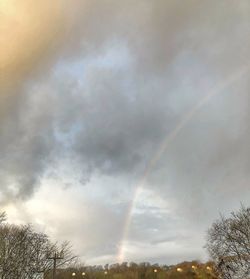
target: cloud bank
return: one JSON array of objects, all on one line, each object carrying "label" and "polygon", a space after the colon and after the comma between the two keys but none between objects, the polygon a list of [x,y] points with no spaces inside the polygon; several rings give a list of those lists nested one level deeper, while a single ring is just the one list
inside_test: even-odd
[{"label": "cloud bank", "polygon": [[[82,239],[90,245],[83,245],[79,252],[88,251],[93,259],[112,259],[120,240],[122,224],[131,201],[134,188],[161,144],[185,115],[203,99],[210,90],[236,73],[250,61],[250,5],[248,1],[187,1],[105,1],[75,1],[73,6],[66,1],[36,1],[36,6],[29,1],[3,1],[3,32],[5,40],[1,47],[1,76],[0,199],[1,207],[13,206],[14,202],[28,211],[33,201],[45,201],[43,192],[73,194],[85,198],[72,211],[78,223],[85,223],[68,230],[70,218],[61,219],[57,213],[53,220],[58,219],[57,232],[50,232],[56,236],[71,238],[77,243]],[[155,249],[154,259],[163,258],[163,253],[169,245],[179,251],[176,260],[187,254],[187,239],[195,236],[197,230],[202,240],[202,233],[217,215],[219,210],[225,212],[237,207],[241,201],[249,204],[250,143],[249,70],[202,107],[181,131],[151,171],[144,186],[146,197],[142,195],[137,203],[126,249],[129,258],[142,258],[138,250],[147,243],[148,250]],[[13,214],[13,219],[36,222],[34,214]],[[36,213],[44,223],[53,223],[40,208]],[[102,222],[104,212],[113,223],[109,226]],[[68,200],[62,199],[62,207],[72,208]],[[113,241],[104,245],[112,231]],[[199,257],[202,252],[197,250],[192,256]],[[85,206],[97,202],[92,210]],[[81,217],[84,210],[88,212],[87,217]],[[60,207],[53,206],[53,210],[60,212]],[[99,233],[102,229],[105,233],[101,237]]]}]

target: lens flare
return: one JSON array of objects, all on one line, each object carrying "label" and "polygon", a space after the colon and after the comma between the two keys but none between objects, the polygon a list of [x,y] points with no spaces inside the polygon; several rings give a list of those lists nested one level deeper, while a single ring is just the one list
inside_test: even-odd
[{"label": "lens flare", "polygon": [[4,88],[9,86],[13,87],[26,75],[33,71],[34,67],[40,62],[43,62],[43,58],[54,48],[63,32],[64,24],[64,14],[63,1],[59,0],[52,1],[48,0],[39,0],[35,1],[31,0],[0,0],[0,28],[1,32],[0,41],[1,89],[2,95],[5,91]]}]

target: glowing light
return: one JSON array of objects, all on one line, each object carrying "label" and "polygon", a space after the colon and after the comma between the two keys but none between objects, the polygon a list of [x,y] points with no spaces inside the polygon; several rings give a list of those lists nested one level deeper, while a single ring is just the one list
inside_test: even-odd
[{"label": "glowing light", "polygon": [[209,271],[213,270],[212,269],[212,268],[208,266],[205,268]]},{"label": "glowing light", "polygon": [[181,268],[177,268],[177,272],[182,272],[184,270]]}]

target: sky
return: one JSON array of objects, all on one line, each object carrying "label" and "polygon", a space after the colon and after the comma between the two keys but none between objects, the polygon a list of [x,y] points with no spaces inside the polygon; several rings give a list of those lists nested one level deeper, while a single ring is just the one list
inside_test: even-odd
[{"label": "sky", "polygon": [[227,0],[187,0],[119,0],[54,0],[0,0],[1,24],[0,62],[1,66],[0,119],[0,211],[6,211],[9,221],[17,224],[32,223],[37,230],[48,234],[53,240],[70,240],[74,250],[86,264],[102,264],[120,261],[155,262],[170,264],[192,259],[207,260],[207,254],[204,248],[207,229],[221,213],[226,215],[239,208],[241,203],[250,206],[250,2],[246,0],[237,1]]}]

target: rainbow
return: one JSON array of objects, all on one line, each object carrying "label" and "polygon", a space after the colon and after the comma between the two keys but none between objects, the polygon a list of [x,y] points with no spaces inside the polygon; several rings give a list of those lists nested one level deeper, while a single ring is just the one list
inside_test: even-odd
[{"label": "rainbow", "polygon": [[121,241],[119,247],[118,251],[117,260],[120,263],[124,261],[126,252],[126,245],[133,215],[139,197],[142,191],[146,181],[149,175],[164,152],[168,149],[170,145],[176,138],[179,134],[182,129],[187,125],[199,110],[205,105],[213,98],[218,95],[224,92],[224,90],[234,83],[248,72],[250,65],[249,63],[225,79],[208,91],[204,98],[203,98],[186,114],[183,117],[171,133],[166,136],[158,149],[147,165],[147,166],[143,175],[136,184],[134,193],[133,194],[133,198],[131,202],[125,219],[123,232]]}]

